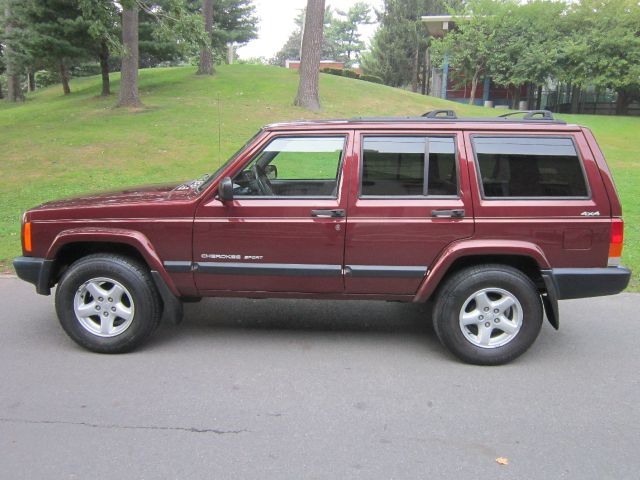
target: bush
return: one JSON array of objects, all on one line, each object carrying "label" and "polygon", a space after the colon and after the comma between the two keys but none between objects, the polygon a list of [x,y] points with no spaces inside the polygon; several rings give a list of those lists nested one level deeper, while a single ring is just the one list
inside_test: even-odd
[{"label": "bush", "polygon": [[70,67],[70,73],[72,77],[85,77],[97,75],[101,75],[101,69],[99,63],[88,63],[86,64],[82,64]]},{"label": "bush", "polygon": [[346,69],[342,70],[342,76],[350,78],[359,78],[360,76],[356,71],[349,69]]},{"label": "bush", "polygon": [[60,77],[58,73],[46,70],[40,70],[35,73],[35,80],[37,88],[42,88],[61,82]]},{"label": "bush", "polygon": [[321,72],[333,75],[342,76],[343,74],[343,70],[336,68],[329,67],[321,69]]},{"label": "bush", "polygon": [[382,84],[383,82],[382,78],[374,75],[372,75],[363,74],[359,76],[360,80],[366,81],[374,83]]}]

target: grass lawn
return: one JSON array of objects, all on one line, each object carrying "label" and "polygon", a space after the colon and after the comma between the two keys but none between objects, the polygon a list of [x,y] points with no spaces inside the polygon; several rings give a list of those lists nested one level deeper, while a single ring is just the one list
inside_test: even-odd
[{"label": "grass lawn", "polygon": [[[297,86],[297,72],[275,67],[236,65],[220,66],[215,77],[198,77],[192,67],[140,71],[140,92],[147,108],[135,112],[112,108],[117,98],[99,98],[100,82],[98,77],[72,80],[72,95],[63,96],[59,85],[29,95],[25,104],[13,105],[0,101],[0,269],[10,269],[10,259],[19,254],[19,218],[24,210],[45,201],[65,196],[146,183],[187,180],[213,170],[266,123],[303,118],[349,117],[363,115],[417,115],[434,108],[453,108],[461,115],[497,115],[495,110],[467,106],[370,83],[323,74],[321,78],[322,113],[315,114],[291,105]],[[624,207],[625,225],[624,262],[636,271],[630,289],[640,291],[640,207],[634,196],[640,192],[640,118],[629,118],[565,115],[564,119],[592,127],[612,169]],[[118,90],[118,75],[112,75],[114,92]],[[222,131],[218,143],[218,120]]]}]

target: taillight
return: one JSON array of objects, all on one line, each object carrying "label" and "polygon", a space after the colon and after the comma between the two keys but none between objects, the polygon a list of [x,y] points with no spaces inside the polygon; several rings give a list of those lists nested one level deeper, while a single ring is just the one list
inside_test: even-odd
[{"label": "taillight", "polygon": [[32,249],[31,223],[32,222],[26,222],[23,226],[23,246],[26,253],[31,253]]},{"label": "taillight", "polygon": [[622,254],[623,245],[624,229],[624,223],[622,219],[613,219],[611,229],[611,238],[610,243],[608,265],[611,266],[616,266],[620,264],[620,258]]}]

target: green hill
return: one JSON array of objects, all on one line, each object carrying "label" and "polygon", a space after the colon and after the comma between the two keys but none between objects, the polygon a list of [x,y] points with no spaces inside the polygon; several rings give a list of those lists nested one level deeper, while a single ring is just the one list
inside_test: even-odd
[{"label": "green hill", "polygon": [[[297,72],[281,68],[250,65],[219,66],[215,77],[197,77],[192,67],[145,70],[140,71],[140,90],[146,108],[135,112],[113,108],[117,96],[106,99],[99,98],[100,80],[96,77],[74,80],[71,85],[73,93],[65,98],[57,85],[29,95],[25,104],[15,105],[0,103],[0,267],[8,268],[12,257],[19,254],[19,217],[24,210],[41,202],[58,197],[137,184],[189,179],[211,171],[230,155],[264,124],[283,120],[346,117],[365,115],[417,115],[434,108],[453,108],[461,115],[490,116],[499,113],[494,110],[467,106],[362,81],[321,74],[322,113],[311,113],[291,105],[297,88]],[[590,126],[594,131],[613,169],[625,209],[626,232],[625,261],[640,274],[640,208],[636,199],[640,182],[638,155],[640,148],[640,118],[566,116],[566,120]],[[118,75],[112,75],[114,91],[118,90]],[[640,287],[636,274],[633,289]]]}]

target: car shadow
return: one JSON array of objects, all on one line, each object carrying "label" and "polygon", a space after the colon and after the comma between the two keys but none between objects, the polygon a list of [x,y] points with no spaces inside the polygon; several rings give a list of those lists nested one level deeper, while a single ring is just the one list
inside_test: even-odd
[{"label": "car shadow", "polygon": [[340,333],[360,332],[391,337],[403,336],[415,336],[422,343],[437,344],[438,340],[433,330],[429,305],[393,302],[349,300],[345,301],[269,299],[207,298],[198,303],[185,304],[183,322],[177,326],[165,323],[151,340],[154,344],[174,341],[178,337],[196,335],[200,336],[207,331],[217,332],[226,331],[250,330],[256,333],[267,332],[311,333],[315,332]]}]

